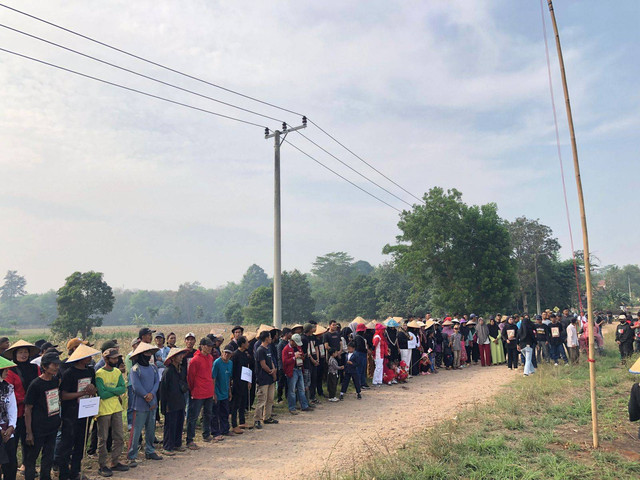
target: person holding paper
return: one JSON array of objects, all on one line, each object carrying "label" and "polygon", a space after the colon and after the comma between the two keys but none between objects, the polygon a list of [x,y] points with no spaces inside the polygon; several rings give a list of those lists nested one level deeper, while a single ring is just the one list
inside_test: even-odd
[{"label": "person holding paper", "polygon": [[231,419],[233,432],[237,434],[243,433],[244,429],[253,428],[246,423],[245,416],[249,391],[252,381],[252,372],[250,368],[250,359],[247,351],[249,343],[245,336],[241,336],[235,340],[237,347],[231,358],[232,366],[231,410]]},{"label": "person holding paper", "polygon": [[159,389],[158,394],[160,405],[160,409],[165,418],[163,437],[163,444],[164,454],[168,456],[172,456],[177,452],[183,452],[186,450],[182,445],[182,440],[183,426],[185,417],[186,401],[185,395],[189,392],[187,382],[181,371],[183,367],[182,362],[187,352],[186,348],[172,348],[164,362],[166,366]]},{"label": "person holding paper", "polygon": [[220,357],[214,361],[212,371],[212,378],[214,382],[214,403],[212,419],[212,434],[216,439],[220,439],[224,435],[228,435],[229,431],[229,420],[230,406],[229,395],[233,364],[230,360],[233,350],[225,348],[222,352]]},{"label": "person holding paper", "polygon": [[32,381],[28,388],[25,398],[25,414],[26,442],[25,455],[23,462],[25,469],[25,480],[35,480],[36,468],[36,461],[42,451],[40,466],[40,478],[50,479],[57,433],[61,420],[60,413],[59,380],[57,376],[61,362],[56,352],[48,352],[41,356],[40,366],[42,374]]},{"label": "person holding paper", "polygon": [[56,447],[56,458],[58,462],[60,480],[75,480],[80,477],[81,464],[85,448],[88,418],[78,418],[78,404],[80,399],[94,396],[97,392],[95,385],[95,373],[93,368],[88,368],[93,356],[100,354],[100,351],[81,343],[65,362],[69,366],[63,374],[60,385],[60,395],[62,402],[62,419],[61,438]]},{"label": "person holding paper", "polygon": [[17,440],[14,436],[14,432],[16,428],[18,415],[18,410],[16,398],[13,385],[7,381],[7,376],[9,369],[16,366],[16,364],[0,356],[0,461],[2,472],[2,478],[6,480],[15,480],[17,469]]},{"label": "person holding paper", "polygon": [[[114,470],[119,472],[128,471],[129,467],[119,462],[124,443],[123,424],[122,413],[123,407],[119,396],[126,394],[126,387],[122,373],[117,367],[122,357],[117,348],[108,348],[102,355],[106,364],[95,373],[97,392],[100,398],[99,412],[96,420],[98,434],[97,451],[98,449],[99,474],[106,477],[112,476]],[[111,468],[107,464],[108,455],[107,448],[107,441],[111,430],[112,437],[111,458]]]}]

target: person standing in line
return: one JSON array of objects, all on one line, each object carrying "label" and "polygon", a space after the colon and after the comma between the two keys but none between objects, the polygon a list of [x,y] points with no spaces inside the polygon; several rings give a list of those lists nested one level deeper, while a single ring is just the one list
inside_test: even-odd
[{"label": "person standing in line", "polygon": [[233,432],[237,434],[245,433],[243,429],[253,428],[246,425],[245,414],[248,405],[247,405],[249,390],[253,379],[252,370],[249,377],[251,381],[243,380],[242,376],[243,368],[250,370],[250,360],[247,352],[248,346],[248,342],[246,336],[241,336],[236,339],[237,348],[231,356],[232,368],[231,409],[231,419]]},{"label": "person standing in line", "polygon": [[490,316],[489,325],[488,324],[490,344],[492,365],[502,364],[506,361],[503,348],[501,336],[501,331],[499,325],[496,321],[494,316]]},{"label": "person standing in line", "polygon": [[214,385],[211,375],[213,364],[213,359],[211,354],[214,344],[209,338],[203,337],[200,341],[199,349],[194,354],[188,366],[187,378],[190,394],[190,398],[187,413],[187,429],[186,436],[187,448],[194,450],[200,449],[194,441],[195,437],[196,423],[201,411],[203,411],[202,432],[204,442],[211,442],[211,423],[213,408]]},{"label": "person standing in line", "polygon": [[535,373],[535,368],[533,365],[533,346],[535,343],[535,338],[534,327],[529,317],[525,315],[522,320],[520,328],[518,332],[519,347],[525,357],[524,370],[524,376],[528,376]]},{"label": "person standing in line", "polygon": [[361,394],[360,383],[358,372],[358,365],[365,360],[360,355],[360,353],[355,351],[355,342],[349,342],[346,360],[344,367],[345,371],[339,400],[343,400],[345,394],[352,378],[357,395],[357,400],[362,398]]},{"label": "person standing in line", "polygon": [[261,344],[256,351],[255,361],[256,363],[256,404],[254,418],[254,427],[258,429],[262,429],[264,424],[276,424],[280,422],[272,417],[272,409],[274,400],[275,384],[277,373],[270,349],[268,348],[271,341],[271,336],[269,331],[262,331],[259,336],[259,340]]},{"label": "person standing in line", "polygon": [[567,329],[567,346],[571,365],[575,365],[578,364],[579,354],[579,341],[577,333],[576,322],[577,321],[575,317],[573,317]]},{"label": "person standing in line", "polygon": [[158,406],[157,401],[157,394],[159,386],[159,379],[153,356],[157,348],[148,343],[141,342],[131,356],[133,366],[129,376],[129,381],[132,387],[133,397],[133,427],[130,432],[129,445],[127,457],[129,461],[128,466],[132,468],[137,466],[138,449],[143,428],[145,431],[145,458],[152,460],[162,460],[161,456],[156,453],[154,445],[155,433],[155,411]]},{"label": "person standing in line", "polygon": [[232,328],[231,332],[232,334],[232,338],[225,348],[233,351],[237,350],[238,346],[238,340],[244,333],[244,328],[241,326],[237,325]]},{"label": "person standing in line", "polygon": [[212,377],[214,384],[214,399],[215,409],[212,422],[212,434],[218,441],[225,435],[229,435],[230,393],[230,387],[232,378],[233,364],[231,360],[233,350],[225,348],[222,352],[220,357],[214,361],[212,371]]},{"label": "person standing in line", "polygon": [[82,459],[84,455],[87,425],[90,418],[78,418],[79,406],[80,399],[92,397],[97,393],[95,377],[95,371],[89,367],[93,356],[100,354],[101,352],[84,344],[80,344],[66,361],[69,366],[62,375],[60,386],[60,397],[62,401],[62,419],[61,438],[59,443],[56,447],[56,456],[59,460],[59,480],[75,480],[80,476]]},{"label": "person standing in line", "polygon": [[4,452],[0,459],[1,467],[0,473],[3,480],[15,480],[17,471],[17,440],[14,434],[17,424],[18,412],[18,408],[13,385],[7,381],[7,375],[10,368],[16,367],[16,364],[0,356],[0,433],[2,445],[0,451]]},{"label": "person standing in line", "polygon": [[327,386],[329,398],[329,402],[336,402],[339,400],[336,395],[337,391],[338,381],[338,370],[345,368],[338,364],[337,356],[339,356],[340,352],[336,350],[330,350],[329,353],[328,369],[327,380]]},{"label": "person standing in line", "polygon": [[480,361],[482,367],[491,366],[492,361],[491,356],[491,349],[489,331],[488,324],[487,326],[483,317],[479,317],[478,322],[476,329],[476,343],[478,347],[479,351],[479,355]]},{"label": "person standing in line", "polygon": [[618,345],[621,358],[621,364],[625,365],[627,360],[632,354],[634,336],[633,331],[627,320],[626,314],[620,314],[618,318],[620,323],[616,328],[615,340]]},{"label": "person standing in line", "polygon": [[453,328],[454,333],[449,338],[450,343],[450,347],[453,353],[453,369],[456,370],[461,368],[461,352],[464,347],[464,343],[462,339],[462,335],[460,333],[460,327],[457,323]]},{"label": "person standing in line", "polygon": [[[367,382],[367,377],[366,373],[367,365],[367,358],[368,352],[367,341],[365,337],[366,329],[366,325],[362,323],[358,323],[356,326],[356,333],[353,340],[356,346],[356,351],[362,354],[365,361],[360,364],[360,380],[362,389],[368,389],[370,388]],[[336,357],[337,362],[339,357]],[[339,372],[342,369],[338,369]],[[338,376],[339,379],[339,373]]]},{"label": "person standing in line", "polygon": [[543,317],[537,314],[535,318],[536,322],[535,326],[536,348],[537,363],[542,363],[543,360],[549,363],[550,359],[549,350],[549,345],[548,341],[549,337],[549,328],[543,322]]},{"label": "person standing in line", "polygon": [[283,369],[288,380],[288,406],[290,414],[297,415],[296,404],[296,394],[302,411],[311,411],[314,407],[308,403],[305,393],[303,375],[304,361],[303,363],[304,354],[302,348],[303,342],[300,334],[293,334],[288,345],[282,350],[282,357]]},{"label": "person standing in line", "polygon": [[403,321],[397,333],[397,341],[401,363],[403,360],[408,368],[411,364],[411,352],[408,347],[409,335],[407,329],[407,322]]},{"label": "person standing in line", "polygon": [[164,362],[166,367],[163,373],[162,379],[159,386],[158,395],[161,411],[164,416],[163,447],[164,454],[168,456],[173,456],[177,452],[183,452],[186,450],[182,445],[182,436],[186,405],[185,395],[189,392],[187,382],[181,371],[183,358],[186,354],[186,348],[172,348]]},{"label": "person standing in line", "polygon": [[40,365],[42,374],[32,381],[25,396],[25,415],[26,441],[25,455],[23,462],[25,469],[25,480],[35,480],[36,470],[36,462],[41,452],[40,471],[40,480],[51,480],[51,475],[57,432],[61,422],[60,411],[59,381],[58,374],[61,362],[57,354],[53,352],[48,352],[42,355]]},{"label": "person standing in line", "polygon": [[375,333],[373,338],[374,356],[375,367],[372,384],[378,386],[382,385],[383,379],[384,360],[388,353],[388,349],[384,334],[385,327],[382,323],[375,326]]},{"label": "person standing in line", "polygon": [[292,335],[291,329],[286,327],[282,331],[282,335],[277,346],[277,360],[276,360],[278,368],[277,397],[277,403],[281,403],[283,400],[283,393],[285,398],[288,396],[287,376],[284,373],[282,362],[282,351],[289,342]]},{"label": "person standing in line", "polygon": [[563,338],[566,334],[561,323],[560,323],[557,315],[553,314],[551,316],[551,322],[548,327],[549,334],[548,339],[550,356],[554,363],[554,366],[558,366],[558,361],[561,356],[565,362],[565,365],[568,365],[568,360],[565,355]]},{"label": "person standing in line", "polygon": [[502,339],[506,342],[507,348],[507,365],[510,370],[518,368],[518,328],[514,323],[514,319],[511,315],[502,331]]},{"label": "person standing in line", "polygon": [[171,349],[177,348],[176,344],[177,338],[175,333],[174,332],[170,332],[167,336],[166,347],[168,347],[170,352]]},{"label": "person standing in line", "polygon": [[[98,440],[97,447],[98,451],[99,475],[106,477],[111,477],[114,471],[122,472],[128,471],[129,467],[120,463],[120,456],[123,450],[124,440],[122,412],[123,408],[119,397],[127,391],[122,373],[117,366],[122,357],[117,348],[109,348],[102,355],[105,360],[105,365],[96,371],[95,375],[96,387],[100,399],[99,412],[96,418],[98,434]],[[107,465],[108,456],[107,443],[110,433],[112,438],[111,451],[111,466]]]}]

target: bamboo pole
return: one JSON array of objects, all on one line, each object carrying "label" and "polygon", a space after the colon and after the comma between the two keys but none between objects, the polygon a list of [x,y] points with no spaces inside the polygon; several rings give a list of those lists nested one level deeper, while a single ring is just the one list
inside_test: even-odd
[{"label": "bamboo pole", "polygon": [[561,72],[566,109],[571,139],[571,143],[580,210],[583,239],[584,261],[587,301],[588,335],[588,357],[590,377],[590,387],[592,422],[592,428],[593,448],[599,448],[596,388],[595,353],[594,338],[594,327],[592,303],[592,294],[588,232],[583,193],[574,127],[563,58],[558,30],[552,0],[548,0],[548,6],[552,20]]}]

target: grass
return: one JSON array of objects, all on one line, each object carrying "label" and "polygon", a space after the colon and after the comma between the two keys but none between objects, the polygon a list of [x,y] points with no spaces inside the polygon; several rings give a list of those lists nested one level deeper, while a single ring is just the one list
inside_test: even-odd
[{"label": "grass", "polygon": [[579,366],[569,367],[542,364],[532,377],[518,378],[490,402],[458,412],[454,420],[447,420],[418,434],[397,451],[388,445],[375,452],[371,459],[351,472],[324,472],[324,478],[357,480],[374,478],[378,480],[449,479],[595,479],[628,480],[640,478],[640,442],[637,437],[637,427],[628,422],[627,404],[631,385],[639,379],[620,366],[617,346],[613,341],[613,331],[609,331],[606,340],[606,355],[597,358],[597,388],[600,446],[598,450],[592,449],[588,362],[585,355],[581,355]]}]

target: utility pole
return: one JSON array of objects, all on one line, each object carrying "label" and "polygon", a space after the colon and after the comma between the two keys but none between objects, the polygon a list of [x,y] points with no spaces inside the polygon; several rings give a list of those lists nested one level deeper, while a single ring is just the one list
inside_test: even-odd
[{"label": "utility pole", "polygon": [[301,125],[293,128],[289,128],[286,123],[282,123],[282,130],[275,130],[272,134],[268,128],[265,129],[265,139],[274,138],[275,159],[274,162],[274,266],[273,289],[273,326],[278,329],[282,329],[281,292],[281,198],[280,175],[280,148],[288,133],[305,128],[307,125],[307,119],[303,116]]}]

